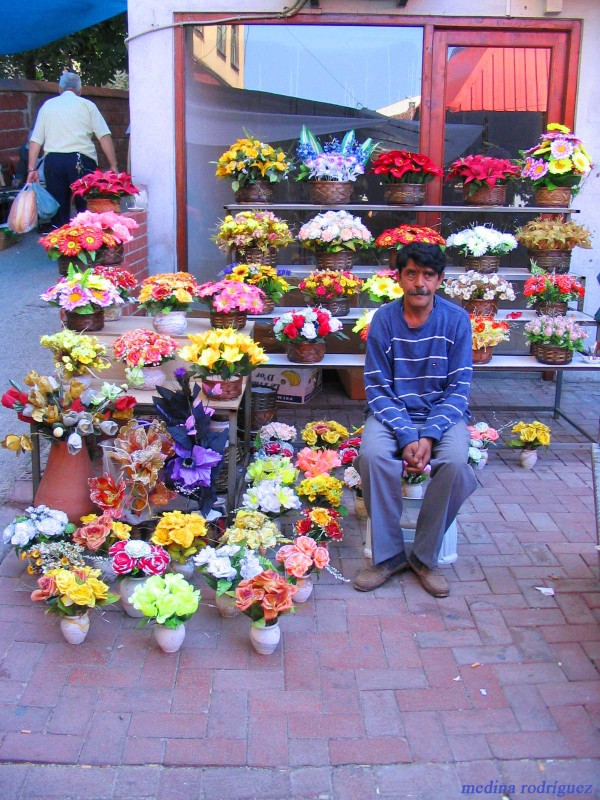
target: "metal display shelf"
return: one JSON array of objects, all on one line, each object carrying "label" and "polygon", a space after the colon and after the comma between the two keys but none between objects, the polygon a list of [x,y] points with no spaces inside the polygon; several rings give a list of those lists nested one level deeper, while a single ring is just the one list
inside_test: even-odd
[{"label": "metal display shelf", "polygon": [[373,204],[357,202],[359,203],[322,205],[309,203],[264,203],[226,204],[222,207],[227,211],[262,210],[301,211],[328,211],[333,210],[366,211],[427,212],[470,212],[474,213],[481,212],[494,214],[507,213],[530,214],[568,214],[579,213],[579,209],[568,207],[507,206],[455,205],[407,205]]}]

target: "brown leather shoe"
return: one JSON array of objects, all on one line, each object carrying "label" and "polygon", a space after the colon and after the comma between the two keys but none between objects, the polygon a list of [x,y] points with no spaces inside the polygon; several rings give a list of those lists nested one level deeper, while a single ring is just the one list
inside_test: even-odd
[{"label": "brown leather shoe", "polygon": [[449,585],[441,569],[437,567],[431,569],[409,558],[407,564],[411,570],[415,573],[424,589],[430,594],[435,597],[443,598],[449,596]]},{"label": "brown leather shoe", "polygon": [[367,567],[363,569],[356,575],[353,586],[356,590],[365,592],[374,590],[382,585],[393,575],[406,571],[408,568],[408,562],[404,561],[394,566],[384,563]]}]

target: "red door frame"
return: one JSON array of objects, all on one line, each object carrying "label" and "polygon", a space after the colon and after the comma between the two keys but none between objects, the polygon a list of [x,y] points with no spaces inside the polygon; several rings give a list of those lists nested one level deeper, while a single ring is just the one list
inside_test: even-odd
[{"label": "red door frame", "polygon": [[[298,25],[374,25],[423,28],[420,149],[438,163],[442,163],[445,113],[445,87],[447,64],[447,48],[453,46],[478,46],[543,47],[552,49],[551,58],[548,119],[572,126],[574,121],[582,21],[569,19],[407,16],[390,14],[328,14],[315,10],[302,12],[288,19],[248,13],[232,15],[192,13],[174,13],[174,60],[176,220],[177,230],[176,240],[178,269],[187,270],[188,257],[187,238],[187,177],[185,87],[185,26],[225,22]],[[441,197],[441,178],[428,184],[427,203],[439,204]],[[422,224],[431,224],[440,218],[436,215],[421,214]]]}]

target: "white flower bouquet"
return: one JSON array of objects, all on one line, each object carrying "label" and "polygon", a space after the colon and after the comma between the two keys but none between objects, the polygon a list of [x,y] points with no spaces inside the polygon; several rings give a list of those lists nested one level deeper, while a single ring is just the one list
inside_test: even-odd
[{"label": "white flower bouquet", "polygon": [[352,216],[348,211],[328,211],[317,215],[302,226],[298,234],[298,239],[302,246],[314,251],[323,251],[333,253],[348,250],[354,251],[369,248],[373,242],[373,236],[359,218]]},{"label": "white flower bouquet", "polygon": [[269,479],[261,481],[247,490],[242,497],[242,507],[249,510],[261,512],[268,515],[279,515],[291,510],[298,510],[301,506],[301,502],[291,486],[283,485],[281,481]]},{"label": "white flower bouquet", "polygon": [[447,279],[443,285],[444,292],[450,297],[465,300],[473,300],[477,299],[490,300],[500,299],[514,301],[515,293],[512,284],[497,273],[483,274],[472,269],[454,279]]},{"label": "white flower bouquet", "polygon": [[504,233],[487,226],[474,226],[451,234],[446,241],[447,247],[457,248],[461,255],[469,257],[478,257],[486,255],[503,255],[513,250],[519,245],[516,239],[512,234]]}]

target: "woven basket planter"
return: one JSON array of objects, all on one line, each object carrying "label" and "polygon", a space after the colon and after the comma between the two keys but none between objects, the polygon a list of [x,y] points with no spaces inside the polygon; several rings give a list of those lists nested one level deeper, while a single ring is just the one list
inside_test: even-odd
[{"label": "woven basket planter", "polygon": [[506,184],[502,185],[496,185],[491,188],[486,185],[478,188],[473,193],[469,195],[469,184],[463,188],[463,193],[464,203],[468,205],[493,206],[494,205],[504,205],[506,201],[506,194],[507,188]]},{"label": "woven basket planter", "polygon": [[104,309],[99,309],[92,314],[78,314],[74,312],[65,311],[65,326],[70,330],[81,333],[86,332],[95,332],[104,329]]},{"label": "woven basket planter", "polygon": [[471,299],[473,300],[463,300],[462,303],[463,308],[470,314],[493,317],[496,315],[498,308],[498,302],[495,300]]},{"label": "woven basket planter", "polygon": [[467,256],[464,258],[466,270],[475,270],[482,274],[497,273],[500,265],[500,255],[485,255],[479,257]]},{"label": "woven basket planter", "polygon": [[64,256],[62,255],[57,258],[58,272],[60,276],[65,277],[68,275],[68,268],[71,263],[78,269],[78,264],[80,264],[83,269],[84,265],[69,256]]},{"label": "woven basket planter", "polygon": [[100,250],[96,265],[102,265],[107,266],[118,265],[122,263],[124,259],[124,249],[123,244],[119,244],[114,247],[104,247]]},{"label": "woven basket planter", "polygon": [[559,187],[555,189],[549,189],[545,187],[535,190],[534,197],[534,202],[537,207],[569,207],[571,196],[571,189],[568,187]]},{"label": "woven basket planter", "polygon": [[275,267],[277,262],[277,249],[273,247],[264,252],[259,247],[248,247],[244,248],[238,248],[233,250],[233,261],[238,263],[253,264],[259,264],[267,266]]},{"label": "woven basket planter", "polygon": [[352,253],[345,250],[333,253],[321,251],[316,251],[316,265],[318,270],[335,270],[344,271],[352,269]]},{"label": "woven basket planter", "polygon": [[485,347],[483,348],[473,349],[472,354],[472,358],[473,364],[485,364],[490,362],[492,358],[493,352],[493,347]]},{"label": "woven basket planter", "polygon": [[[342,317],[348,315],[350,310],[350,301],[348,297],[340,297],[329,300],[325,300],[319,303],[323,308],[328,310],[335,317]],[[310,304],[316,303],[315,302],[314,298]]]},{"label": "woven basket planter", "polygon": [[257,182],[241,187],[235,192],[236,201],[240,204],[247,203],[268,203],[272,201],[274,193],[274,184],[268,181],[257,181]]},{"label": "woven basket planter", "polygon": [[311,202],[315,204],[330,205],[342,205],[350,202],[352,190],[352,182],[334,181],[309,181],[308,185]]},{"label": "woven basket planter", "polygon": [[243,386],[243,378],[240,376],[234,376],[228,379],[224,379],[219,376],[209,376],[202,379],[202,389],[205,395],[210,398],[219,401],[226,401],[236,399],[241,395]]},{"label": "woven basket planter", "polygon": [[567,302],[540,302],[535,304],[535,311],[537,315],[560,316],[564,316],[567,314],[568,306]]},{"label": "woven basket planter", "polygon": [[237,330],[242,329],[245,327],[247,320],[247,312],[234,312],[228,313],[211,311],[210,316],[210,321],[213,328],[223,329],[224,328],[233,328]]},{"label": "woven basket planter", "polygon": [[571,363],[573,356],[573,351],[567,348],[549,345],[537,344],[535,349],[534,356],[538,362],[552,365],[567,364]]},{"label": "woven basket planter", "polygon": [[425,184],[397,183],[399,184],[388,184],[384,186],[384,198],[386,203],[393,205],[423,205],[425,201],[426,189]]},{"label": "woven basket planter", "polygon": [[108,198],[100,198],[92,198],[86,199],[87,210],[94,213],[101,213],[109,211],[112,211],[119,214],[121,210],[120,200]]},{"label": "woven basket planter", "polygon": [[300,343],[288,344],[287,349],[287,356],[289,361],[296,363],[301,363],[308,364],[317,363],[323,360],[326,350],[326,346],[324,342],[298,342]]},{"label": "woven basket planter", "polygon": [[558,274],[564,274],[568,273],[570,269],[572,250],[541,250],[529,249],[527,251],[529,258],[535,262],[539,268],[549,272],[554,272]]}]

